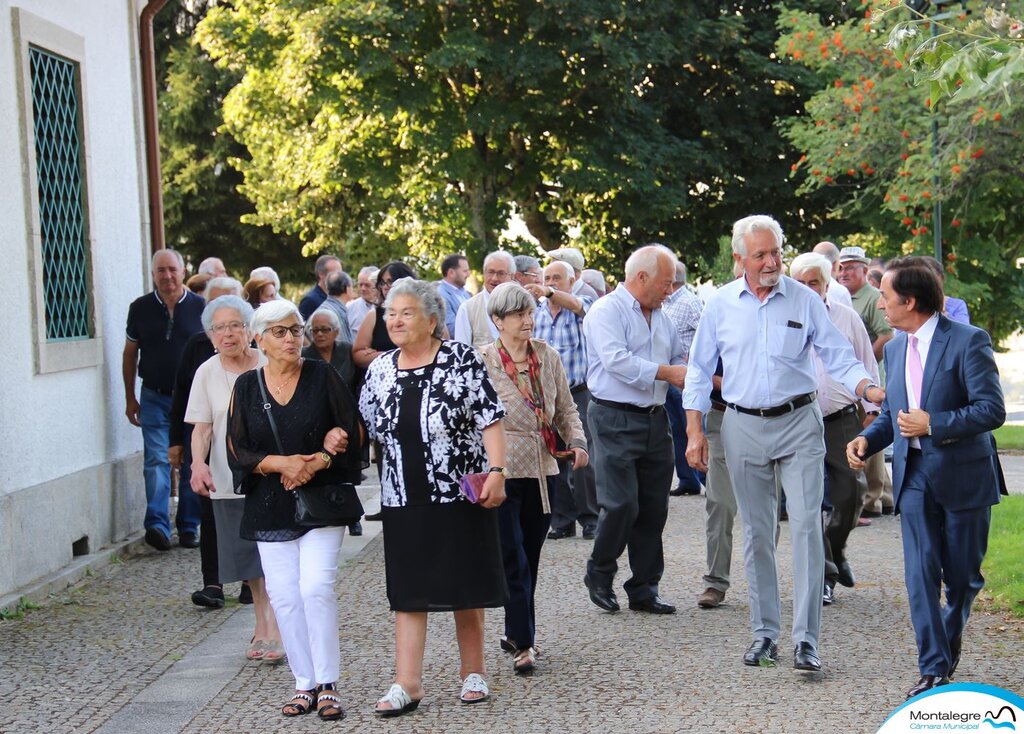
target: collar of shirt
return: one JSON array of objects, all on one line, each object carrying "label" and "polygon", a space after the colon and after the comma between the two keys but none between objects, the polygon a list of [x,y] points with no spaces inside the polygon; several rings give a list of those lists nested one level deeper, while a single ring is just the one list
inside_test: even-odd
[{"label": "collar of shirt", "polygon": [[[181,296],[176,303],[180,303],[184,301],[187,297],[190,291],[188,288],[184,288]],[[157,301],[166,308],[166,304],[164,304],[163,300],[157,290],[153,290],[153,294]]]}]

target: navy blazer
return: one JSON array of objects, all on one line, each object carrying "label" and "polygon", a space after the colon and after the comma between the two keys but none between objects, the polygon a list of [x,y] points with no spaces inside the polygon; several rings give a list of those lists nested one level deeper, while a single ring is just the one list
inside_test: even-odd
[{"label": "navy blazer", "polygon": [[[990,338],[982,329],[949,320],[940,314],[923,373],[921,408],[930,415],[932,435],[920,437],[923,464],[934,498],[947,510],[956,511],[990,506],[999,503],[998,463],[991,432],[1005,421],[1004,401]],[[894,448],[892,469],[894,500],[897,506],[904,483],[909,440],[900,435],[896,422],[898,411],[908,411],[908,389],[905,378],[905,364],[908,340],[905,333],[899,332],[884,348],[886,396],[877,419],[861,433],[868,441],[868,456],[883,449],[892,441]]]}]

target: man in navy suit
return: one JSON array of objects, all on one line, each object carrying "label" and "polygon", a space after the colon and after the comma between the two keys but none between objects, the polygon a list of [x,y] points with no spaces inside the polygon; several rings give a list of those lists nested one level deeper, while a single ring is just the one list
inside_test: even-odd
[{"label": "man in navy suit", "polygon": [[[974,598],[985,583],[980,569],[987,547],[991,506],[999,502],[998,464],[991,432],[1005,421],[1005,407],[989,336],[984,331],[942,317],[943,291],[937,277],[915,257],[894,259],[883,277],[878,306],[899,334],[885,348],[886,397],[879,417],[847,446],[850,467],[863,468],[865,459],[894,441],[893,472],[894,497],[902,528],[906,582],[918,650],[920,680],[906,693],[908,698],[950,681],[960,659],[962,636]],[[940,598],[943,581],[946,587],[946,607],[942,608]]]}]

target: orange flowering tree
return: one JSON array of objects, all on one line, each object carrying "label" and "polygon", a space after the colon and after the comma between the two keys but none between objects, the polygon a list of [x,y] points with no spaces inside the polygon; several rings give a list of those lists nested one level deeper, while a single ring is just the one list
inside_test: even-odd
[{"label": "orange flowering tree", "polygon": [[[942,201],[942,257],[947,271],[946,292],[966,299],[974,320],[998,339],[1024,325],[1024,278],[1018,263],[1024,255],[1024,209],[1016,205],[1024,194],[1024,180],[1019,173],[1024,115],[1000,93],[990,90],[977,93],[968,105],[937,94],[908,67],[913,55],[889,39],[910,12],[889,1],[848,4],[849,15],[823,22],[819,15],[787,10],[780,13],[777,55],[815,71],[826,85],[805,104],[805,114],[782,122],[787,137],[801,153],[791,166],[791,175],[803,193],[827,189],[839,192],[841,203],[831,214],[882,244],[873,255],[934,254],[934,201]],[[947,24],[970,24],[969,17],[952,17]]]}]

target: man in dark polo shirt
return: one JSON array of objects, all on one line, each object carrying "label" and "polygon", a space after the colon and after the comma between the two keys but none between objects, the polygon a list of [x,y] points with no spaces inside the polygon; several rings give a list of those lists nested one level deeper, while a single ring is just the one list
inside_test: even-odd
[{"label": "man in dark polo shirt", "polygon": [[[171,529],[169,513],[171,469],[168,459],[169,419],[176,370],[185,344],[192,335],[202,330],[201,314],[205,306],[205,300],[183,286],[184,266],[181,254],[166,248],[156,253],[152,261],[152,273],[155,290],[135,300],[129,308],[122,368],[126,405],[126,415],[131,423],[142,428],[144,444],[144,472],[147,506],[144,522],[146,543],[159,550],[169,550]],[[176,522],[180,543],[187,547],[197,547],[200,511],[197,499],[187,486],[180,490]],[[141,396],[136,400],[135,383],[137,375],[142,381]]]},{"label": "man in dark polo shirt", "polygon": [[326,281],[328,276],[333,273],[342,271],[341,261],[335,255],[322,255],[315,262],[315,273],[318,280],[302,298],[299,305],[299,310],[304,320],[308,321],[314,311],[322,305],[328,296]]}]

